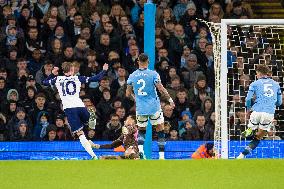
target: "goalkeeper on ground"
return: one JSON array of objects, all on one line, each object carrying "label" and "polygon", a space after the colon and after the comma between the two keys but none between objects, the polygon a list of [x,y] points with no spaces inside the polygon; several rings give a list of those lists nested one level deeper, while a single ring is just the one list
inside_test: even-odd
[{"label": "goalkeeper on ground", "polygon": [[201,145],[192,155],[192,159],[197,159],[210,158],[214,158],[214,144],[209,142],[208,143]]},{"label": "goalkeeper on ground", "polygon": [[100,159],[139,159],[139,155],[138,142],[137,138],[138,132],[136,124],[136,117],[134,116],[128,116],[122,128],[122,132],[121,136],[110,144],[106,144],[102,145],[96,144],[89,140],[90,144],[91,144],[92,148],[101,149],[107,149],[119,147],[119,146],[124,145],[125,151],[124,155],[118,156],[101,156]]},{"label": "goalkeeper on ground", "polygon": [[[248,129],[242,133],[242,137],[252,137],[252,141],[249,144],[244,150],[236,159],[242,159],[258,146],[260,141],[267,133],[271,128],[271,124],[273,120],[276,106],[280,106],[282,103],[282,94],[280,88],[279,83],[275,81],[269,77],[271,72],[269,68],[265,65],[257,65],[256,72],[257,80],[250,84],[248,93],[246,99],[246,107],[248,111],[252,111],[249,121],[248,125]],[[251,106],[251,102],[255,95],[255,100],[253,106]]]}]

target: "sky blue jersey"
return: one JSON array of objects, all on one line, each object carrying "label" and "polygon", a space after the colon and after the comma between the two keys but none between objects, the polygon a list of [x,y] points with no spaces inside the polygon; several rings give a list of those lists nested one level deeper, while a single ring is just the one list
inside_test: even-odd
[{"label": "sky blue jersey", "polygon": [[136,102],[136,109],[137,115],[153,115],[158,111],[161,109],[159,97],[158,97],[155,85],[160,82],[161,82],[159,74],[155,71],[147,69],[138,69],[132,73],[129,77],[127,81],[127,84],[132,86],[134,91]]},{"label": "sky blue jersey", "polygon": [[265,112],[270,114],[274,114],[276,106],[280,106],[282,103],[282,95],[279,83],[270,78],[266,77],[264,77],[257,80],[250,84],[248,93],[246,99],[246,104],[247,108],[251,108],[251,100],[255,94],[256,98],[252,107],[252,110],[258,112]]}]

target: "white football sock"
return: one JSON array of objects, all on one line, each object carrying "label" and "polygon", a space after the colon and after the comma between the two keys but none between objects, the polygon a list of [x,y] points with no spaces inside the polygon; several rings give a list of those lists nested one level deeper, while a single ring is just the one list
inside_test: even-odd
[{"label": "white football sock", "polygon": [[80,137],[79,135],[79,139],[81,144],[84,148],[91,156],[92,158],[97,157],[93,151],[91,145],[87,139],[86,139],[85,135],[81,135]]},{"label": "white football sock", "polygon": [[144,155],[144,150],[143,145],[138,145],[139,152],[143,153]]},{"label": "white football sock", "polygon": [[159,159],[165,159],[164,154],[164,152],[159,152]]}]

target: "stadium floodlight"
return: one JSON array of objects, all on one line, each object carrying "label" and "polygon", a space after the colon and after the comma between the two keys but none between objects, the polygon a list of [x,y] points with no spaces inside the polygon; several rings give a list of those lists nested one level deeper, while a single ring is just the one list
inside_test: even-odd
[{"label": "stadium floodlight", "polygon": [[[277,66],[283,64],[283,54],[284,50],[283,46],[284,32],[284,19],[222,19],[219,31],[214,35],[221,38],[221,43],[213,40],[214,45],[219,47],[214,47],[214,56],[219,56],[215,60],[215,74],[216,79],[220,79],[220,82],[216,81],[215,92],[216,90],[216,115],[215,138],[215,144],[217,156],[224,159],[231,158],[235,158],[241,148],[245,146],[246,141],[241,139],[240,132],[246,128],[247,120],[244,104],[242,101],[245,97],[247,91],[245,83],[243,88],[240,88],[242,80],[239,76],[243,76],[248,78],[254,76],[255,66],[258,64],[264,63],[268,65],[272,68],[275,79],[283,79],[279,73],[283,73]],[[280,146],[275,145],[274,141],[272,141],[272,147],[260,147],[259,151],[255,153],[255,157],[280,157]],[[228,65],[228,51],[236,58],[231,65]],[[234,106],[235,101],[232,100],[234,95],[238,95],[241,99],[238,104],[238,108]],[[245,116],[243,123],[239,114],[241,111],[242,108]],[[272,47],[270,54],[266,52],[266,47]],[[256,78],[249,78],[248,82],[254,81]],[[267,155],[267,150],[273,153],[271,156]],[[236,122],[236,117],[238,117],[240,121]],[[220,55],[219,48],[221,51],[221,59],[219,59]],[[233,104],[229,108],[228,103]],[[229,124],[228,120],[233,120]],[[236,143],[231,142],[236,139]],[[240,112],[236,112],[236,110],[240,110]],[[235,127],[237,123],[239,126]],[[231,144],[235,145],[230,147]]]}]

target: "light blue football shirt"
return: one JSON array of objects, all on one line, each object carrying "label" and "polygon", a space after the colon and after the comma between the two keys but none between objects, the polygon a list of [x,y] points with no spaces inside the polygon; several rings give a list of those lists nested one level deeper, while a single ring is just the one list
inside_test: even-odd
[{"label": "light blue football shirt", "polygon": [[156,87],[155,85],[160,82],[161,82],[159,74],[155,71],[147,69],[138,69],[132,73],[129,77],[127,81],[127,84],[132,86],[134,91],[136,103],[136,109],[137,115],[153,115],[158,111],[161,109],[160,101],[158,96],[157,94]]},{"label": "light blue football shirt", "polygon": [[263,77],[259,79],[250,84],[248,93],[246,99],[246,104],[247,108],[251,108],[251,100],[255,94],[256,98],[252,107],[252,110],[258,112],[265,112],[270,114],[274,114],[276,106],[280,106],[282,103],[282,95],[279,83],[270,78],[266,77]]}]

